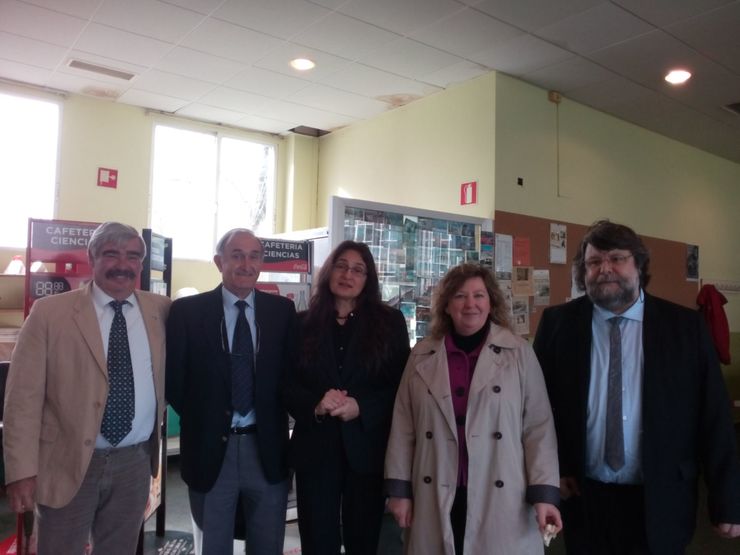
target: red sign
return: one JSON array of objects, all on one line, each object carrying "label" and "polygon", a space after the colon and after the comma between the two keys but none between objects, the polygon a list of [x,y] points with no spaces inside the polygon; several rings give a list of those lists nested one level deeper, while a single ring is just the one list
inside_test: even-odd
[{"label": "red sign", "polygon": [[118,176],[118,170],[114,169],[98,167],[98,176],[97,185],[101,187],[117,188]]},{"label": "red sign", "polygon": [[476,180],[471,182],[463,183],[462,182],[460,192],[460,204],[462,205],[477,204],[477,184]]}]

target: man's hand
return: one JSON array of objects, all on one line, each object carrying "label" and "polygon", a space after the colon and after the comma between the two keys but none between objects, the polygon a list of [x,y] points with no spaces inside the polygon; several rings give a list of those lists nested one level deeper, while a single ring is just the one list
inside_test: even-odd
[{"label": "man's hand", "polygon": [[8,503],[11,510],[15,512],[20,513],[33,510],[35,505],[35,499],[36,477],[25,478],[8,484],[6,488],[8,499]]},{"label": "man's hand", "polygon": [[338,418],[343,421],[353,420],[359,416],[360,412],[359,406],[355,398],[346,396],[343,404],[330,412],[330,416]]},{"label": "man's hand", "polygon": [[325,394],[315,409],[315,414],[318,416],[323,416],[342,406],[347,401],[347,391],[345,390],[329,389]]},{"label": "man's hand", "polygon": [[721,523],[713,527],[716,533],[721,537],[730,539],[740,537],[740,524],[726,523]]},{"label": "man's hand", "polygon": [[388,508],[401,528],[406,528],[410,527],[412,522],[413,502],[412,500],[408,498],[390,497],[388,503]]},{"label": "man's hand", "polygon": [[560,494],[562,499],[566,500],[573,496],[580,496],[580,490],[577,481],[575,477],[561,477],[560,482]]}]

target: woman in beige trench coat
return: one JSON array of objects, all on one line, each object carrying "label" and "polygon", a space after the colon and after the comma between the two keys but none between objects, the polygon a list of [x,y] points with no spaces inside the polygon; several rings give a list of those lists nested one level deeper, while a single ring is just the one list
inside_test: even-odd
[{"label": "woman in beige trench coat", "polygon": [[386,455],[386,488],[390,496],[389,507],[401,527],[406,528],[404,553],[418,555],[511,555],[543,553],[543,535],[548,524],[556,533],[562,526],[559,511],[559,477],[554,426],[542,374],[535,355],[526,341],[510,332],[504,297],[490,272],[478,265],[466,264],[451,269],[437,287],[433,301],[431,335],[413,347],[395,401],[392,427]]}]

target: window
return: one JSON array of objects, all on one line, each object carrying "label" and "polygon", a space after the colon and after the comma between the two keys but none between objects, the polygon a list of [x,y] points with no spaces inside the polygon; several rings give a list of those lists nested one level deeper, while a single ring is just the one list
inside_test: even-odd
[{"label": "window", "polygon": [[217,240],[229,229],[240,227],[251,229],[258,235],[270,235],[274,230],[275,166],[275,146],[216,134],[192,131],[157,124],[154,136],[154,150],[151,227],[154,231],[173,238],[173,255],[182,259],[211,260]]},{"label": "window", "polygon": [[2,197],[0,204],[0,246],[15,248],[25,247],[27,243],[28,218],[52,218],[54,213],[59,124],[59,107],[57,103],[0,93],[0,193]]}]

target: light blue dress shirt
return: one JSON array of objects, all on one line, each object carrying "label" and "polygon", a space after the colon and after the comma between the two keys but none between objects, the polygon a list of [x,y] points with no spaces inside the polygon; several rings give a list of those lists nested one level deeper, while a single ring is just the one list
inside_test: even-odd
[{"label": "light blue dress shirt", "polygon": [[[642,435],[643,357],[642,335],[644,308],[644,295],[641,289],[638,300],[622,314],[618,315],[594,305],[592,320],[591,368],[588,397],[587,422],[586,477],[603,482],[623,484],[639,484],[643,482],[641,465],[642,459]],[[608,320],[616,315],[624,318],[620,323],[622,354],[622,401],[625,460],[625,465],[617,472],[610,468],[604,460],[609,360],[609,344],[610,324]]]},{"label": "light blue dress shirt", "polygon": [[[239,310],[234,304],[241,299],[224,287],[222,287],[222,291],[224,315],[224,322],[227,335],[229,350],[233,344],[233,337]],[[258,350],[258,332],[256,324],[254,303],[255,293],[253,289],[248,296],[244,299],[248,304],[245,310],[247,321],[250,327],[255,357],[255,372],[256,370],[256,357]],[[247,415],[243,415],[235,411],[232,418],[232,426],[242,427],[247,425],[256,424],[256,412],[253,408]]]}]

